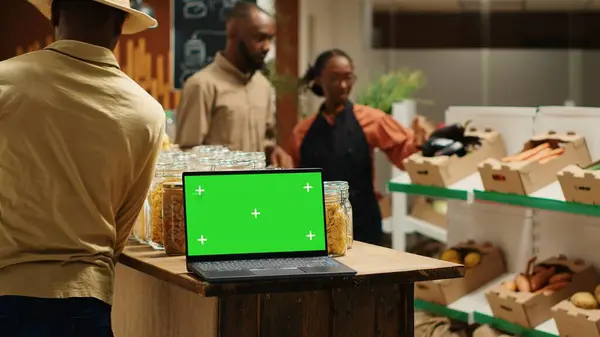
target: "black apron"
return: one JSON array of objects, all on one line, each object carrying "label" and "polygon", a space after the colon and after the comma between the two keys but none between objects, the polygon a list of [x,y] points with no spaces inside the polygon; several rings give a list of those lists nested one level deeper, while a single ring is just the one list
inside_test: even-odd
[{"label": "black apron", "polygon": [[350,188],[350,200],[353,210],[354,238],[359,241],[380,245],[382,236],[382,222],[379,206],[374,194],[373,177],[373,169],[370,148],[361,127],[355,117],[352,103],[348,102],[335,120],[334,125],[330,125],[322,114],[323,106],[305,136],[300,149],[300,168],[322,168],[324,181],[348,181]]}]

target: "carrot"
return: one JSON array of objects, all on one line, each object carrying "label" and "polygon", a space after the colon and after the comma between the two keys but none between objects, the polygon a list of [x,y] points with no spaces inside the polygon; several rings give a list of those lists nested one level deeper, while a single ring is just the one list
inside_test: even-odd
[{"label": "carrot", "polygon": [[559,148],[552,150],[546,155],[538,159],[540,164],[544,164],[548,162],[557,157],[558,157],[564,153],[564,149],[563,148]]},{"label": "carrot", "polygon": [[543,150],[532,156],[531,156],[524,160],[525,161],[530,162],[534,162],[539,160],[542,158],[546,157],[548,153],[549,153],[553,150],[549,149],[543,149]]},{"label": "carrot", "polygon": [[527,150],[513,156],[506,157],[501,160],[504,162],[518,162],[526,160],[531,157],[537,154],[543,150],[548,149],[550,145],[548,143],[544,143],[539,145],[534,148]]}]

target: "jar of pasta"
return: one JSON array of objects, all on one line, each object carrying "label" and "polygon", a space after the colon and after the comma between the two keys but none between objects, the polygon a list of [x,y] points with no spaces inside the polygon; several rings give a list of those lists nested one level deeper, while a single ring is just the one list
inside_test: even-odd
[{"label": "jar of pasta", "polygon": [[147,213],[148,215],[149,209],[148,198],[146,198],[134,225],[132,233],[133,239],[138,242],[144,244],[148,243],[148,218]]},{"label": "jar of pasta", "polygon": [[183,200],[183,188],[182,183],[176,182],[163,183],[163,236],[164,248],[167,255],[177,256],[185,254],[186,247],[185,236],[185,226]]},{"label": "jar of pasta", "polygon": [[345,255],[348,246],[347,239],[348,239],[347,232],[347,216],[342,201],[340,189],[334,185],[325,185],[325,192],[326,224],[328,253],[334,256],[341,256]]},{"label": "jar of pasta", "polygon": [[165,167],[164,169],[156,171],[155,178],[151,188],[150,196],[151,214],[150,239],[149,244],[155,249],[160,250],[164,249],[164,240],[163,217],[162,213],[163,209],[163,184],[171,182],[181,182],[182,178],[182,174],[186,167],[186,163],[175,163]]},{"label": "jar of pasta", "polygon": [[348,249],[352,248],[353,240],[353,212],[351,203],[349,197],[349,186],[348,182],[344,181],[331,181],[326,183],[339,187],[342,201],[347,218],[347,222]]}]

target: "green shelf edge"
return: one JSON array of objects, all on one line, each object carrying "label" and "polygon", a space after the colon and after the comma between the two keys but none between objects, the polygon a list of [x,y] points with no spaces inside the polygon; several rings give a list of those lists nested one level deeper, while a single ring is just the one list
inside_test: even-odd
[{"label": "green shelf edge", "polygon": [[518,206],[539,209],[562,212],[567,213],[584,215],[589,216],[600,217],[600,207],[595,205],[590,205],[571,202],[566,202],[557,200],[534,197],[514,194],[510,194],[475,190],[474,195],[475,200],[487,201]]},{"label": "green shelf edge", "polygon": [[504,320],[475,311],[474,314],[474,320],[476,323],[489,325],[494,328],[505,332],[524,337],[559,337],[556,335],[538,330],[525,328],[513,323],[508,322]]},{"label": "green shelf edge", "polygon": [[468,313],[451,309],[446,306],[417,299],[414,299],[414,305],[415,309],[430,312],[436,314],[455,320],[464,322],[469,324],[469,315]]},{"label": "green shelf edge", "polygon": [[388,185],[390,192],[399,192],[435,197],[454,199],[463,200],[468,200],[468,191],[451,189],[432,186],[428,186],[415,184],[403,184],[389,181]]}]

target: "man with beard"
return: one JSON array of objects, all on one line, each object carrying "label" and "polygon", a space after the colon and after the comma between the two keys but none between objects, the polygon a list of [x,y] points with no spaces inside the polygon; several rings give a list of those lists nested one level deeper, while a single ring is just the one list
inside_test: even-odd
[{"label": "man with beard", "polygon": [[199,145],[224,145],[233,150],[257,152],[265,151],[273,165],[286,168],[294,166],[291,158],[280,148],[274,145],[275,111],[271,85],[267,78],[259,72],[265,67],[264,61],[275,35],[275,23],[272,16],[254,4],[242,1],[237,3],[232,9],[227,21],[227,40],[225,50],[217,53],[214,62],[192,76],[186,81],[177,113],[177,129],[175,142],[184,150]]}]

